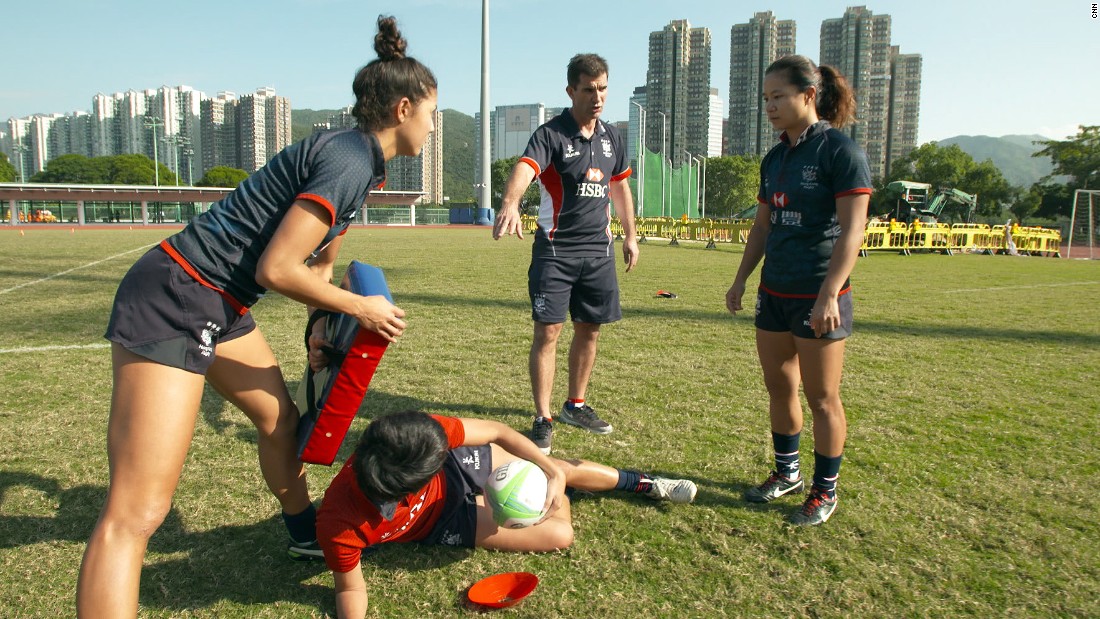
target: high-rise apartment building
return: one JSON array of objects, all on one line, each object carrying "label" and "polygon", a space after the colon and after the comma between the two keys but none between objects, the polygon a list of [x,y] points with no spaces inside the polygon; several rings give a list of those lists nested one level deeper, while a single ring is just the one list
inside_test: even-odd
[{"label": "high-rise apartment building", "polygon": [[889,162],[895,161],[909,153],[918,144],[918,133],[922,66],[922,56],[918,54],[900,54],[898,46],[892,46],[891,51],[891,74],[890,105],[887,136],[887,174],[889,170]]},{"label": "high-rise apartment building", "polygon": [[520,105],[497,106],[490,116],[491,161],[522,155],[533,132],[548,120],[545,106],[541,103]]},{"label": "high-rise apartment building", "polygon": [[216,167],[228,167],[240,169],[236,144],[237,126],[236,104],[237,96],[234,92],[222,91],[212,98],[204,99],[200,105],[200,123],[201,145],[196,151],[200,156],[199,176],[207,170]]},{"label": "high-rise apartment building", "polygon": [[[428,137],[419,155],[415,156],[396,156],[386,163],[386,175],[385,190],[396,191],[425,192],[425,196],[419,201],[434,204],[443,204],[443,154],[442,150],[443,122],[442,112],[437,110],[432,117],[435,129]],[[337,123],[333,128],[355,126],[354,118],[348,119],[350,115],[341,115],[330,118],[330,124]]]},{"label": "high-rise apartment building", "polygon": [[237,137],[238,159],[241,169],[251,173],[257,170],[291,142],[291,107],[288,99],[276,95],[274,88],[264,87],[251,94],[241,96],[237,103]]},{"label": "high-rise apartment building", "polygon": [[[888,173],[890,160],[915,148],[919,117],[920,55],[902,55],[891,43],[891,16],[876,15],[864,6],[849,7],[842,17],[822,21],[820,38],[820,63],[836,67],[847,79],[855,92],[857,103],[856,122],[844,129],[866,152],[873,177],[883,177]],[[900,91],[893,83],[895,69],[899,71]],[[899,104],[898,110],[892,109],[895,99]]]},{"label": "high-rise apartment building", "polygon": [[749,22],[735,25],[731,28],[728,139],[728,154],[762,156],[777,142],[777,133],[768,120],[762,99],[764,71],[775,60],[784,56],[796,54],[796,24],[794,20],[778,20],[771,11],[756,13]]},{"label": "high-rise apartment building", "polygon": [[718,89],[712,87],[710,97],[710,106],[708,136],[706,150],[698,155],[708,157],[718,157],[723,154],[723,150],[724,104],[718,93]]},{"label": "high-rise apartment building", "polygon": [[291,142],[291,109],[289,100],[275,95],[274,89],[262,88],[239,99],[233,93],[223,92],[212,99],[188,86],[164,87],[158,89],[132,90],[106,95],[101,93],[93,96],[91,112],[46,115],[38,114],[22,119],[8,119],[9,135],[0,146],[16,164],[22,164],[28,178],[45,167],[49,160],[64,154],[77,154],[94,157],[128,154],[143,154],[172,170],[182,183],[199,179],[210,167],[227,166],[253,172]]},{"label": "high-rise apartment building", "polygon": [[710,127],[710,100],[711,36],[708,28],[692,28],[687,20],[674,20],[662,30],[651,33],[649,39],[649,57],[646,90],[646,145],[651,151],[660,152],[677,166],[687,158],[685,151],[696,153],[707,152]]}]

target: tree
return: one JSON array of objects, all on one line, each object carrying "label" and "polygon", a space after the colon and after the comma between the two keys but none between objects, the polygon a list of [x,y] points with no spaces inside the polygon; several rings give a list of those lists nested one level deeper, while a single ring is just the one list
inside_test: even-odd
[{"label": "tree", "polygon": [[250,175],[244,170],[223,166],[218,166],[209,169],[205,172],[203,177],[196,183],[197,186],[212,187],[236,187]]},{"label": "tree", "polygon": [[760,184],[760,159],[752,156],[724,156],[706,159],[706,188],[705,192],[706,212],[708,218],[728,218],[757,204],[757,196]]},{"label": "tree", "polygon": [[1033,216],[1052,219],[1062,216],[1069,217],[1072,213],[1074,191],[1069,185],[1057,183],[1043,182],[1032,184],[1031,190],[1038,194],[1040,201],[1039,206]]},{"label": "tree", "polygon": [[[493,191],[493,210],[499,210],[502,200],[503,193],[508,179],[514,166],[519,162],[520,156],[515,156],[510,158],[500,159],[492,163],[490,174],[490,180]],[[520,200],[520,213],[526,212],[531,209],[537,209],[541,199],[541,193],[537,182],[532,182],[525,191]]]},{"label": "tree", "polygon": [[102,184],[107,182],[107,162],[105,157],[95,158],[89,158],[79,154],[65,154],[57,157],[49,161],[45,168],[31,177],[30,182],[55,183],[94,184]]},{"label": "tree", "polygon": [[[1049,156],[1054,166],[1052,175],[1064,175],[1072,177],[1072,184],[1077,188],[1083,189],[1096,188],[1100,178],[1100,126],[1087,126],[1081,125],[1077,135],[1062,141],[1053,140],[1039,141],[1034,143],[1044,145],[1044,149],[1034,152],[1033,157]],[[1042,180],[1050,180],[1050,175]]]},{"label": "tree", "polygon": [[17,169],[10,162],[6,154],[0,151],[0,182],[15,182],[19,180],[19,174]]},{"label": "tree", "polygon": [[[933,190],[951,188],[978,196],[977,215],[999,216],[1004,205],[1013,195],[1012,188],[996,166],[989,160],[978,163],[957,145],[941,147],[934,142],[927,142],[891,164],[890,173],[878,189],[882,189],[891,182],[901,180],[929,183]],[[945,209],[946,214],[952,219],[963,215],[958,206]],[[873,211],[879,212],[885,202],[875,200]],[[892,209],[896,196],[883,195]]]},{"label": "tree", "polygon": [[1015,216],[1018,223],[1025,226],[1024,222],[1031,217],[1039,210],[1042,200],[1042,194],[1037,184],[1026,190],[1017,190],[1017,195],[1013,204],[1009,209]]}]

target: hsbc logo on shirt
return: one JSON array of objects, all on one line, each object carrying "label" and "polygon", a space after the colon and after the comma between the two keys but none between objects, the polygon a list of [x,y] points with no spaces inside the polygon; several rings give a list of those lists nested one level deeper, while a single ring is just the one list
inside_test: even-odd
[{"label": "hsbc logo on shirt", "polygon": [[584,176],[588,182],[578,183],[576,195],[580,197],[585,197],[604,198],[607,194],[607,186],[601,182],[604,178],[604,173],[599,168],[589,168]]},{"label": "hsbc logo on shirt", "polygon": [[777,192],[772,195],[771,204],[773,207],[781,209],[786,207],[789,203],[789,199],[784,192]]}]

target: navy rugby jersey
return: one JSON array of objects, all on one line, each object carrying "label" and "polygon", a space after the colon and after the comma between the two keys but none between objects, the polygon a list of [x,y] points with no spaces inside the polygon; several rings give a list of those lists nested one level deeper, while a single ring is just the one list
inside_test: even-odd
[{"label": "navy rugby jersey", "polygon": [[609,187],[612,181],[620,181],[630,176],[631,170],[627,164],[624,144],[616,129],[598,120],[591,138],[584,137],[570,111],[566,109],[559,115],[538,128],[531,137],[521,160],[533,168],[540,182],[542,198],[538,213],[538,225],[532,251],[535,256],[592,257],[612,255],[613,236],[610,231],[611,211]]},{"label": "navy rugby jersey", "polygon": [[280,152],[267,164],[244,181],[231,193],[194,219],[180,232],[166,239],[161,246],[194,277],[203,284],[220,291],[238,304],[241,311],[255,303],[266,291],[255,279],[257,263],[290,206],[299,199],[313,201],[328,210],[331,227],[314,254],[344,232],[357,215],[369,192],[381,185],[385,177],[384,157],[376,137],[357,128],[315,133]]},{"label": "navy rugby jersey", "polygon": [[[790,145],[784,132],[782,141],[770,150],[761,163],[761,182],[757,200],[770,208],[771,229],[767,239],[760,286],[766,291],[781,296],[815,298],[826,276],[832,251],[841,232],[836,215],[836,199],[846,196],[871,193],[871,177],[866,155],[848,136],[835,129],[825,120],[810,126],[794,147]],[[849,289],[847,280],[842,287],[842,293]]]}]

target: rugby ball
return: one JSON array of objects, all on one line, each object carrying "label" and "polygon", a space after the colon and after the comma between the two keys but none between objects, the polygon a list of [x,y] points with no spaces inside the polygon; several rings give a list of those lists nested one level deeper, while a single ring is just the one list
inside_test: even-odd
[{"label": "rugby ball", "polygon": [[544,514],[543,509],[545,503],[548,482],[544,472],[534,463],[524,460],[515,460],[499,467],[491,473],[485,489],[486,499],[493,511],[494,519],[498,526],[505,528],[521,528],[533,525],[541,520]]}]

